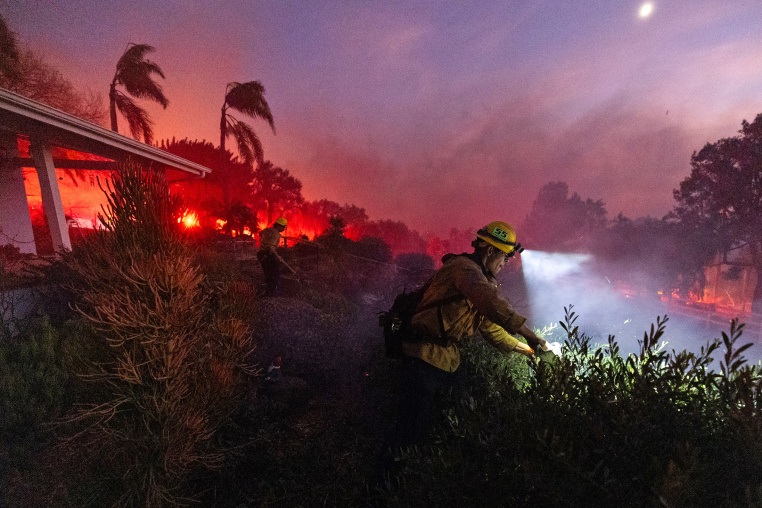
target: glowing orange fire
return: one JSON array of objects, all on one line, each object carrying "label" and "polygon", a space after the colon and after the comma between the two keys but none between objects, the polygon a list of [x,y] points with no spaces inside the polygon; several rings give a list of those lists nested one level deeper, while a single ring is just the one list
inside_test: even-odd
[{"label": "glowing orange fire", "polygon": [[198,215],[195,212],[189,211],[179,220],[187,228],[197,227],[200,223]]}]

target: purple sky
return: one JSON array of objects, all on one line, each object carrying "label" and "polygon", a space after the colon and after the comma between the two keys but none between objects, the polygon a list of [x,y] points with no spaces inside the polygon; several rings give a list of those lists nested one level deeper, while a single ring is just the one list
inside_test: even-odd
[{"label": "purple sky", "polygon": [[262,121],[249,121],[263,140],[265,156],[302,180],[306,199],[327,199],[364,206],[372,219],[402,220],[415,229],[444,234],[452,227],[475,229],[494,219],[520,224],[544,183],[562,180],[584,198],[603,199],[610,216],[662,216],[673,207],[672,190],[690,173],[690,154],[708,142],[737,134],[743,119],[752,120],[762,109],[762,3],[757,0],[655,0],[650,18],[637,17],[642,2],[622,0],[431,2],[362,1],[207,1],[5,0],[0,11],[23,44],[39,51],[77,85],[106,92],[117,60],[128,42],[152,44],[158,50],[150,57],[165,70],[164,89],[171,102],[167,110],[150,106],[157,139],[174,136],[219,141],[219,114],[227,82],[261,80],[274,115],[277,135]]}]

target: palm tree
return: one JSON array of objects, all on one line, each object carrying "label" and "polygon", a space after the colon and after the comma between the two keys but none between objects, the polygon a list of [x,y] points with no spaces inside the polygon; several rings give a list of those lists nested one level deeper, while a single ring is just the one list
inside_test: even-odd
[{"label": "palm tree", "polygon": [[232,134],[237,142],[239,153],[246,163],[252,164],[255,159],[259,162],[263,162],[263,152],[261,142],[249,125],[233,117],[227,110],[232,109],[254,118],[262,118],[268,122],[274,133],[275,131],[273,119],[268,103],[264,98],[264,87],[258,80],[244,83],[232,82],[227,85],[220,123],[220,153],[225,155],[225,143],[228,135]]},{"label": "palm tree", "polygon": [[[142,134],[146,143],[151,143],[153,135],[152,123],[146,111],[137,105],[127,94],[137,98],[152,100],[160,104],[166,109],[168,102],[160,85],[155,82],[152,75],[156,74],[164,79],[164,73],[156,63],[144,58],[145,54],[156,50],[147,44],[138,44],[130,43],[126,50],[117,63],[115,74],[111,84],[109,93],[110,105],[111,129],[118,133],[116,109],[118,109],[127,120],[133,136],[139,139]],[[126,93],[117,89],[117,85],[122,85]]]}]

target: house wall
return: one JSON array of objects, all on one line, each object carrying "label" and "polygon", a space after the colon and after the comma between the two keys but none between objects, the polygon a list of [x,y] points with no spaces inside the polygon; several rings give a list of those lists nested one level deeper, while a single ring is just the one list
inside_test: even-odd
[{"label": "house wall", "polygon": [[19,152],[15,134],[0,130],[0,180],[0,245],[11,244],[17,247],[22,254],[37,254],[33,233],[32,224],[27,204],[22,169],[11,162],[19,156]]}]

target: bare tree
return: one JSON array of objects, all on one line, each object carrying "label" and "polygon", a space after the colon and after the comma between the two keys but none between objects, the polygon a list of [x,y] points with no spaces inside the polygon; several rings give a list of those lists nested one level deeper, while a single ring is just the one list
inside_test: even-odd
[{"label": "bare tree", "polygon": [[42,57],[31,51],[24,51],[19,54],[18,66],[20,78],[13,81],[0,77],[0,86],[19,94],[94,123],[103,124],[106,117],[106,112],[102,95],[91,90],[79,91],[56,69],[44,61]]},{"label": "bare tree", "polygon": [[18,68],[19,64],[19,54],[15,34],[9,29],[1,15],[0,17],[0,79],[7,80],[12,82],[20,78],[20,73]]}]

